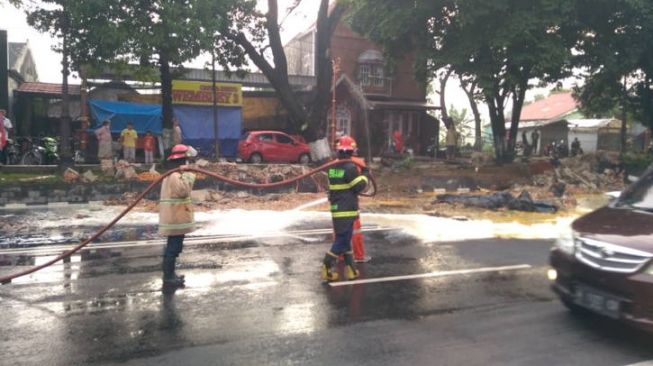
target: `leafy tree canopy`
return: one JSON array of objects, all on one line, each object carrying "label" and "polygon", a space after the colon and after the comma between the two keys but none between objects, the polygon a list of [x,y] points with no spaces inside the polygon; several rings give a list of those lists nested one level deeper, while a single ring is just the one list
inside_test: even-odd
[{"label": "leafy tree canopy", "polygon": [[[414,0],[409,7],[401,0],[348,0],[355,11],[350,19],[354,28],[383,45],[390,56],[398,56],[415,49],[419,58],[416,67],[418,77],[427,79],[432,78],[436,70],[446,66],[450,67],[461,77],[474,82],[480,90],[483,101],[488,104],[494,136],[496,156],[499,161],[510,160],[513,156],[516,132],[526,90],[530,87],[533,80],[552,81],[569,75],[571,71],[571,52],[576,28],[574,0],[535,0],[531,1],[513,0]],[[509,137],[506,143],[505,117],[504,110],[508,101],[512,101],[512,122]]]},{"label": "leafy tree canopy", "polygon": [[653,129],[653,93],[651,89],[653,81],[653,2],[645,0],[577,0],[578,13],[583,14],[579,35],[577,65],[587,71],[585,84],[576,90],[576,95],[581,101],[585,112],[590,115],[599,115],[614,114],[617,109],[625,107],[636,119]]}]

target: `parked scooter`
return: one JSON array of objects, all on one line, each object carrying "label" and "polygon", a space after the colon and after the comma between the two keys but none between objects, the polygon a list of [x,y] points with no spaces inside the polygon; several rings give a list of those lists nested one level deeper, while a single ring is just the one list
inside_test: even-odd
[{"label": "parked scooter", "polygon": [[17,165],[20,161],[20,154],[19,147],[16,141],[11,139],[7,139],[7,143],[5,147],[5,152],[3,164],[7,165]]},{"label": "parked scooter", "polygon": [[40,139],[40,144],[34,144],[30,138],[26,139],[31,148],[24,153],[20,160],[22,165],[44,165],[59,164],[58,143],[56,139],[51,137],[44,137]]}]

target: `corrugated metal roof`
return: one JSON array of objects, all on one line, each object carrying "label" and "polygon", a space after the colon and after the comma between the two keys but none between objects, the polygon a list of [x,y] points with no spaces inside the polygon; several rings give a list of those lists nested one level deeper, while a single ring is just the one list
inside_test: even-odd
[{"label": "corrugated metal roof", "polygon": [[617,121],[613,119],[573,119],[568,121],[570,129],[584,129],[588,130],[593,129],[597,129],[609,126],[612,121]]},{"label": "corrugated metal roof", "polygon": [[577,101],[573,97],[572,93],[555,93],[546,98],[524,106],[521,113],[520,121],[545,121],[560,118],[578,109],[579,105]]},{"label": "corrugated metal roof", "polygon": [[[555,119],[551,120],[529,121],[520,121],[519,126],[518,125],[519,130],[526,129],[532,129],[539,128],[556,123],[567,123],[567,121],[565,120],[560,120]],[[509,130],[511,126],[511,122],[506,122],[505,125],[506,130]]]}]

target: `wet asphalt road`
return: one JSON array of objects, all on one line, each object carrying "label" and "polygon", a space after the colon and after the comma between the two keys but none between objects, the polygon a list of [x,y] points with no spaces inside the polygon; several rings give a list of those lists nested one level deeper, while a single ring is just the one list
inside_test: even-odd
[{"label": "wet asphalt road", "polygon": [[[396,228],[366,233],[367,249],[373,260],[360,266],[363,279],[453,270],[524,264],[532,265],[530,269],[337,287],[324,286],[318,278],[318,264],[329,244],[329,235],[321,234],[279,238],[243,239],[188,246],[182,255],[179,272],[186,275],[187,287],[172,293],[161,293],[159,265],[161,246],[151,246],[87,251],[69,261],[7,286],[0,286],[0,365],[280,365],[624,365],[653,359],[653,337],[594,316],[574,317],[554,299],[545,277],[550,240],[483,240],[426,244]],[[329,221],[316,221],[294,229],[329,228]],[[16,263],[33,264],[46,259],[23,256]],[[12,272],[23,266],[0,266],[0,274]]]}]

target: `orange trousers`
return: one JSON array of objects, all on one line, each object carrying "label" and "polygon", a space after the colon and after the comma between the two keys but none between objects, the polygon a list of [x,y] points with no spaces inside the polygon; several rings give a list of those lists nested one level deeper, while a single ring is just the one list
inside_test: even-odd
[{"label": "orange trousers", "polygon": [[364,238],[363,234],[361,230],[361,223],[360,218],[355,220],[353,225],[352,246],[354,260],[361,261],[365,259]]},{"label": "orange trousers", "polygon": [[[351,241],[354,261],[365,261],[365,257],[364,240],[363,234],[361,230],[361,226],[360,217],[354,221],[353,226],[353,232]],[[338,256],[338,260],[342,261],[344,260],[344,256]],[[335,239],[335,233],[334,236]]]}]

